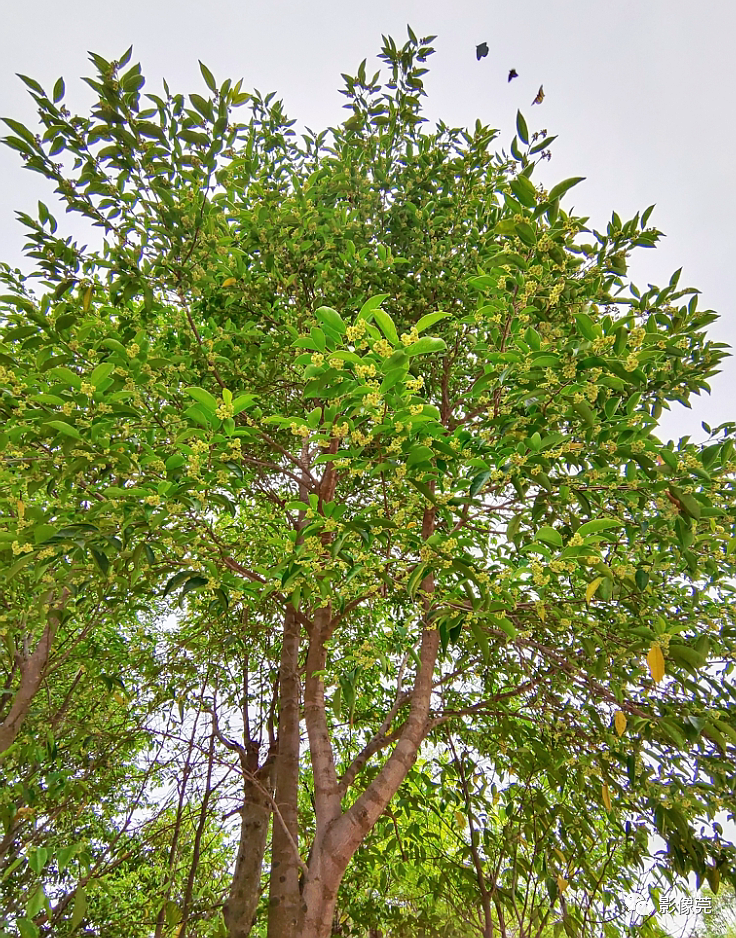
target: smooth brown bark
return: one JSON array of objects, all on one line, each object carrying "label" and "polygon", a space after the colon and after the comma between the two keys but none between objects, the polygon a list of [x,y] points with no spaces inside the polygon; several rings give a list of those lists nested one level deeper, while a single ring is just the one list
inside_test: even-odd
[{"label": "smooth brown bark", "polygon": [[61,611],[70,594],[68,590],[63,589],[59,600],[48,612],[46,625],[42,635],[33,651],[20,653],[18,662],[20,674],[20,680],[7,715],[0,725],[0,753],[5,752],[14,742],[30,709],[33,699],[38,691],[46,673],[51,648],[58,625]]},{"label": "smooth brown bark", "polygon": [[298,843],[298,820],[297,811],[299,776],[300,736],[300,687],[299,664],[300,627],[294,607],[288,605],[285,615],[279,678],[278,744],[275,766],[276,789],[275,800],[281,819],[274,819],[272,831],[272,855],[269,885],[268,938],[283,938],[293,933],[297,922],[300,902],[299,881],[299,860],[295,847]]}]

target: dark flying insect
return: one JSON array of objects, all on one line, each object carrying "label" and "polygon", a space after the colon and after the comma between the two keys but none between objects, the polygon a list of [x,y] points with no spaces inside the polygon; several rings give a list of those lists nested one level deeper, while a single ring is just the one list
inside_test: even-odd
[{"label": "dark flying insect", "polygon": [[531,105],[540,104],[543,102],[545,95],[542,84],[541,84],[538,92]]},{"label": "dark flying insect", "polygon": [[518,77],[518,75],[517,71],[513,68],[509,70],[508,77],[508,82],[509,82],[513,81],[511,80]]},{"label": "dark flying insect", "polygon": [[477,60],[487,56],[489,51],[488,43],[484,42],[476,46],[476,54]]}]

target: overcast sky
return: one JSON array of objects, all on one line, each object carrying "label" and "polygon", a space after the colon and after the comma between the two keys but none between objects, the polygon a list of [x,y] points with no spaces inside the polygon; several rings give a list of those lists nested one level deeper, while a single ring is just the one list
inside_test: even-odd
[{"label": "overcast sky", "polygon": [[[0,56],[0,115],[33,122],[32,104],[15,72],[35,77],[48,91],[60,75],[67,81],[67,104],[72,110],[89,107],[93,95],[78,77],[93,74],[86,51],[117,59],[131,43],[151,91],[159,92],[164,76],[173,91],[206,93],[196,60],[202,59],[219,80],[244,78],[244,87],[277,92],[291,117],[315,129],[343,121],[340,72],[354,73],[363,57],[377,67],[382,33],[404,42],[408,22],[418,35],[437,34],[427,82],[426,114],[457,126],[481,120],[501,130],[500,144],[508,145],[513,135],[515,111],[520,106],[532,131],[543,127],[559,137],[539,177],[550,183],[577,174],[587,178],[567,201],[595,227],[605,226],[613,209],[625,220],[654,202],[657,206],[650,222],[668,234],[659,249],[635,253],[631,270],[637,284],[664,283],[676,268],[683,267],[681,282],[702,290],[701,305],[720,312],[722,319],[710,329],[715,338],[736,345],[734,306],[736,191],[734,180],[736,65],[736,4],[731,0],[515,0],[502,3],[476,0],[370,0],[361,4],[344,0],[240,0],[126,0],[125,4],[86,0],[15,2],[4,4]],[[16,209],[34,213],[38,197],[51,204],[50,188],[40,176],[22,170],[16,153],[0,150],[0,260],[20,266],[22,231],[13,214]],[[730,360],[713,386],[713,395],[673,414],[664,424],[668,434],[702,436],[700,420],[713,424],[736,419],[736,362]],[[542,106],[529,107],[541,82],[547,94]],[[478,63],[474,46],[486,40],[490,54]],[[520,76],[509,85],[505,76],[513,66]]]}]

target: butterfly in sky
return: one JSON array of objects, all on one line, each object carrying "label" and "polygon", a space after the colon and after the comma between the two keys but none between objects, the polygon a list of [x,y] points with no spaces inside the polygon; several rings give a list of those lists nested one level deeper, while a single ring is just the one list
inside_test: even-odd
[{"label": "butterfly in sky", "polygon": [[483,43],[476,45],[476,56],[478,61],[482,58],[487,56],[489,51],[488,43],[484,42]]},{"label": "butterfly in sky", "polygon": [[531,105],[540,104],[543,102],[545,95],[542,84],[541,84],[538,92]]},{"label": "butterfly in sky", "polygon": [[513,68],[509,70],[508,77],[508,82],[512,81],[512,79],[517,78],[518,74],[516,70]]}]

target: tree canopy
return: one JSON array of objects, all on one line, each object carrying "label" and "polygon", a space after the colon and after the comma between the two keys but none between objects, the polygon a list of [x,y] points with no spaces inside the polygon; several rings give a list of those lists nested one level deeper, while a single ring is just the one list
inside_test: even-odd
[{"label": "tree canopy", "polygon": [[[727,352],[705,332],[715,317],[678,278],[642,291],[627,278],[627,257],[661,237],[647,211],[597,230],[562,207],[579,177],[546,188],[532,179],[554,138],[529,128],[521,112],[508,152],[489,126],[428,128],[420,108],[431,41],[410,32],[403,47],[386,37],[380,56],[389,76],[344,75],[348,120],[336,127],[297,134],[280,101],[202,72],[205,94],[144,94],[140,66],[92,55],[96,104],[86,117],[69,113],[61,78],[49,96],[34,79],[22,77],[38,107],[40,134],[9,118],[6,143],[97,231],[98,247],[80,246],[42,202],[36,218],[23,214],[31,274],[3,268],[0,325],[1,668],[0,917],[23,938],[71,934],[323,938],[329,935],[619,936],[630,928],[625,895],[645,873],[653,891],[693,872],[716,892],[722,877],[736,884],[736,854],[718,819],[732,809],[734,778],[734,423],[710,429],[703,444],[657,436],[661,411],[705,391]],[[643,934],[660,935],[655,915],[637,924]]]}]

